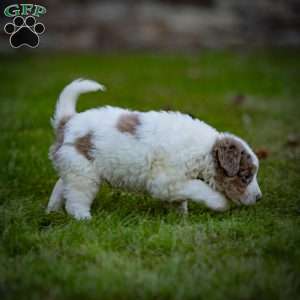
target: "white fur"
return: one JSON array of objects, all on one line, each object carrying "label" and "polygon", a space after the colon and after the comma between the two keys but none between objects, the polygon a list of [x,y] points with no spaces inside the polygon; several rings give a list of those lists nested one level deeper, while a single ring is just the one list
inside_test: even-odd
[{"label": "white fur", "polygon": [[[228,208],[228,202],[224,195],[215,190],[214,177],[215,173],[211,151],[216,139],[223,135],[205,123],[180,113],[174,112],[137,112],[140,122],[134,135],[129,133],[119,131],[116,126],[120,115],[131,111],[124,109],[108,106],[79,113],[75,112],[76,100],[80,93],[84,93],[89,91],[104,90],[103,86],[95,82],[87,80],[73,81],[62,92],[57,103],[53,124],[56,129],[62,117],[72,117],[65,127],[64,142],[57,154],[57,158],[54,162],[61,178],[56,185],[49,202],[48,211],[57,210],[66,198],[65,206],[68,213],[79,219],[90,218],[90,206],[102,182],[107,181],[113,186],[121,187],[135,191],[146,191],[156,198],[167,201],[182,201],[182,210],[187,211],[187,200],[203,203],[213,210],[222,211]],[[93,154],[94,160],[90,161],[76,150],[74,143],[76,139],[90,133],[93,138]],[[257,192],[258,184],[253,182],[249,191],[248,203],[253,202],[253,195]],[[255,159],[257,166],[258,161],[255,155],[247,144],[241,140]]]}]

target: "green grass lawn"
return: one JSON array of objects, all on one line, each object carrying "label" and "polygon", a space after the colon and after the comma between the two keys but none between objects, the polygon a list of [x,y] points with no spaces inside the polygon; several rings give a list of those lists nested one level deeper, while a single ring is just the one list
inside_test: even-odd
[{"label": "green grass lawn", "polygon": [[[300,299],[300,149],[298,136],[300,125],[300,55],[292,51],[267,53],[263,52],[238,54],[227,52],[207,52],[197,55],[151,55],[147,54],[71,55],[0,56],[0,232],[0,299],[246,299]],[[233,208],[224,214],[214,213],[196,204],[190,205],[190,215],[184,218],[162,203],[146,196],[134,195],[104,187],[99,193],[92,209],[93,220],[78,222],[62,212],[45,215],[44,210],[57,177],[46,154],[53,138],[49,121],[59,92],[70,81],[78,77],[92,78],[106,85],[108,90],[105,94],[96,93],[82,96],[78,106],[79,110],[107,104],[142,110],[166,108],[190,113],[221,130],[230,131],[243,137],[256,149],[266,148],[268,158],[261,161],[259,179],[264,196],[261,202],[252,207]],[[236,105],[237,94],[243,101]]]}]

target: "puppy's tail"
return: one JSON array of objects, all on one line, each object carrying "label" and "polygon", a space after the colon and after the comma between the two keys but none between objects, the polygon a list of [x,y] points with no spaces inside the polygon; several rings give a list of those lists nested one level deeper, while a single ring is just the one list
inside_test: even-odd
[{"label": "puppy's tail", "polygon": [[64,88],[59,97],[57,102],[55,111],[54,116],[52,120],[52,125],[56,131],[60,123],[64,120],[70,119],[76,112],[76,103],[78,98],[80,94],[101,90],[101,91],[105,91],[105,87],[97,82],[90,80],[81,79],[77,79],[72,82]]}]

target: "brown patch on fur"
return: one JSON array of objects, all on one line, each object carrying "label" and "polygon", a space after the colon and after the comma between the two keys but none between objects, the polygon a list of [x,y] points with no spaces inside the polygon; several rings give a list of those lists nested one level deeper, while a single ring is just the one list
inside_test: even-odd
[{"label": "brown patch on fur", "polygon": [[90,161],[94,159],[94,158],[91,153],[93,148],[92,137],[92,133],[91,133],[86,134],[86,135],[76,139],[75,143],[75,147],[78,152],[84,156]]},{"label": "brown patch on fur", "polygon": [[255,171],[255,167],[253,163],[252,159],[250,155],[241,143],[230,137],[226,137],[221,139],[217,141],[213,147],[212,151],[216,172],[215,179],[218,189],[225,193],[227,197],[239,200],[244,193],[248,185],[251,181],[253,177]]},{"label": "brown patch on fur", "polygon": [[65,127],[68,122],[71,118],[70,116],[65,116],[67,117],[63,117],[60,121],[55,132],[56,138],[55,144],[51,146],[50,151],[50,157],[55,160],[57,157],[57,153],[58,151],[61,147],[64,141],[64,135]]},{"label": "brown patch on fur", "polygon": [[135,136],[137,128],[141,123],[139,117],[140,116],[136,113],[123,113],[119,118],[116,126],[119,131],[123,133],[128,133]]}]

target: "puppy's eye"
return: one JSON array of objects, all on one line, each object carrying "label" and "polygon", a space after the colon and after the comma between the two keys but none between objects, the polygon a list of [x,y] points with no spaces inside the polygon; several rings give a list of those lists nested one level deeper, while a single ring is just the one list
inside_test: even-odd
[{"label": "puppy's eye", "polygon": [[252,176],[250,175],[246,175],[248,176],[243,176],[242,179],[243,182],[247,184],[249,184],[251,182],[252,178]]},{"label": "puppy's eye", "polygon": [[239,175],[240,178],[243,183],[248,184],[251,182],[252,178],[253,177],[251,173],[244,174],[246,173],[241,172]]},{"label": "puppy's eye", "polygon": [[247,184],[248,180],[247,177],[243,176],[244,177],[240,177],[242,182],[246,184]]}]

